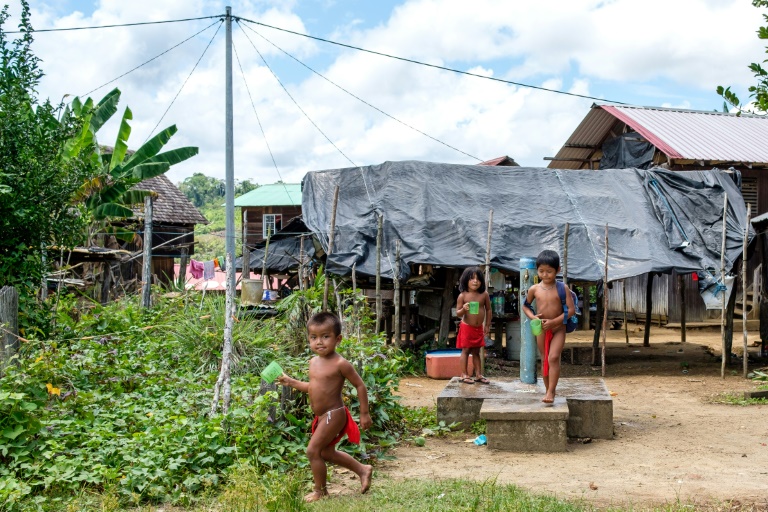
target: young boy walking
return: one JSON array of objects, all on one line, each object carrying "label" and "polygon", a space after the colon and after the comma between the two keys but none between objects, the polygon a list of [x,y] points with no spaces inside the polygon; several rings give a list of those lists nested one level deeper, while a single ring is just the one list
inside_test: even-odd
[{"label": "young boy walking", "polygon": [[[563,305],[557,290],[556,277],[560,270],[560,261],[557,252],[550,250],[543,250],[536,259],[536,265],[539,282],[529,288],[523,306],[524,313],[529,319],[540,318],[542,325],[542,333],[537,336],[537,344],[542,360],[542,374],[546,392],[542,402],[552,404],[556,395],[556,387],[559,379],[561,354],[565,343],[566,331],[565,322],[575,313],[575,307],[571,293],[566,289],[566,304],[568,311],[563,311]],[[535,299],[538,313],[533,310],[532,304]]]},{"label": "young boy walking", "polygon": [[356,388],[360,405],[360,428],[366,430],[372,423],[365,384],[350,362],[336,352],[336,346],[342,341],[340,319],[331,313],[323,312],[312,316],[307,324],[309,347],[315,355],[309,362],[309,382],[303,382],[285,375],[278,378],[279,383],[309,394],[310,405],[315,416],[312,426],[312,435],[306,452],[309,459],[314,481],[314,490],[303,498],[308,502],[316,501],[328,495],[326,486],[327,476],[326,462],[337,464],[357,474],[361,480],[361,493],[365,493],[370,487],[373,468],[369,465],[363,465],[347,454],[336,450],[336,445],[345,434],[355,445],[360,443],[360,432],[349,411],[343,404],[342,389],[346,379]]}]

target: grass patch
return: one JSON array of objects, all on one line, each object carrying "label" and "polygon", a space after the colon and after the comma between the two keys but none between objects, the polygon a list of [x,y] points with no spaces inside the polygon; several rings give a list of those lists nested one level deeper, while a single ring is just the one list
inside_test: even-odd
[{"label": "grass patch", "polygon": [[726,393],[721,393],[711,396],[707,401],[708,403],[741,406],[761,405],[768,404],[768,399],[764,398],[745,398],[743,394],[730,392],[724,392]]}]

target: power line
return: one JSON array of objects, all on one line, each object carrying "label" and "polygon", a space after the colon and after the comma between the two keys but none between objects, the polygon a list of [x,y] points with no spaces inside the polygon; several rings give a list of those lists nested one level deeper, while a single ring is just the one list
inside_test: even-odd
[{"label": "power line", "polygon": [[[98,90],[114,82],[140,68],[176,48],[190,40],[208,29],[212,26],[216,24],[216,21],[191,36],[148,60],[130,70],[111,80],[101,85],[82,95],[84,97],[85,97]],[[218,22],[221,23],[220,19]]]},{"label": "power line", "polygon": [[446,143],[406,123],[375,106],[339,85],[334,82],[298,59],[294,56],[281,48],[251,27],[246,27],[250,30],[280,51],[298,63],[328,82],[349,95],[373,109],[395,121],[453,150],[480,161],[481,159]]},{"label": "power line", "polygon": [[[221,15],[207,16],[201,17],[159,21],[116,24],[93,26],[47,29],[38,29],[32,31],[35,33],[71,31],[98,29],[110,28],[129,27],[146,25],[163,24],[192,21],[216,18],[221,18],[225,15]],[[15,34],[26,33],[23,31],[6,31],[6,33]]]},{"label": "power line", "polygon": [[380,52],[342,43],[281,28],[241,17],[234,18],[239,22],[240,20],[284,32],[319,41],[363,52],[424,66],[473,77],[495,81],[511,85],[548,92],[615,104],[626,105],[626,103],[612,100],[585,95],[517,82],[502,79],[459,70],[452,68],[437,65]]},{"label": "power line", "polygon": [[240,59],[233,41],[232,45],[241,73],[252,107],[267,147],[280,181],[282,183],[287,195],[289,199],[293,201],[290,193],[287,188],[286,184],[282,177],[268,141],[265,131],[258,115],[252,95],[246,79],[244,71]]},{"label": "power line", "polygon": [[212,37],[208,44],[203,51],[201,55],[195,64],[187,77],[174,97],[170,104],[149,134],[145,142],[149,139],[154,132],[162,121],[167,113],[175,102],[178,97],[186,84],[196,69],[202,59],[211,45],[216,36],[221,28],[222,24],[219,24],[218,28]]}]

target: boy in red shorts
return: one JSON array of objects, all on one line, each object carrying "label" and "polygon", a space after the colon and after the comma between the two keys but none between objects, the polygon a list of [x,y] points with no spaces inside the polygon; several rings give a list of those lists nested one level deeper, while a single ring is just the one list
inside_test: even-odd
[{"label": "boy in red shorts", "polygon": [[369,465],[364,465],[345,453],[336,450],[336,444],[346,434],[351,442],[360,444],[360,431],[342,400],[342,389],[346,379],[357,389],[360,408],[360,428],[365,430],[372,425],[369,409],[367,390],[363,381],[350,362],[336,352],[336,347],[342,340],[340,320],[334,315],[324,311],[311,317],[307,324],[310,348],[316,355],[309,362],[309,382],[304,382],[285,375],[278,377],[279,383],[309,394],[310,405],[315,415],[312,427],[312,436],[307,449],[307,453],[314,479],[314,490],[304,497],[307,502],[316,501],[328,495],[326,487],[327,473],[326,461],[336,464],[355,472],[361,478],[361,493],[365,493],[370,487],[373,468]]}]

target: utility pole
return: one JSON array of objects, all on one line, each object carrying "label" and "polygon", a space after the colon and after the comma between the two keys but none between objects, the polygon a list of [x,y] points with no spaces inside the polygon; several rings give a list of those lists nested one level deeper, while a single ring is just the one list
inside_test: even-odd
[{"label": "utility pole", "polygon": [[234,322],[235,278],[234,260],[235,242],[234,209],[234,168],[233,145],[233,110],[232,65],[232,41],[231,28],[232,24],[231,7],[226,6],[226,49],[225,110],[226,114],[225,128],[225,210],[226,292],[224,334],[222,357],[219,376],[214,388],[214,396],[211,408],[211,415],[216,414],[220,395],[223,401],[222,411],[225,415],[228,411],[231,397],[230,368],[230,363],[232,348],[232,334]]}]

